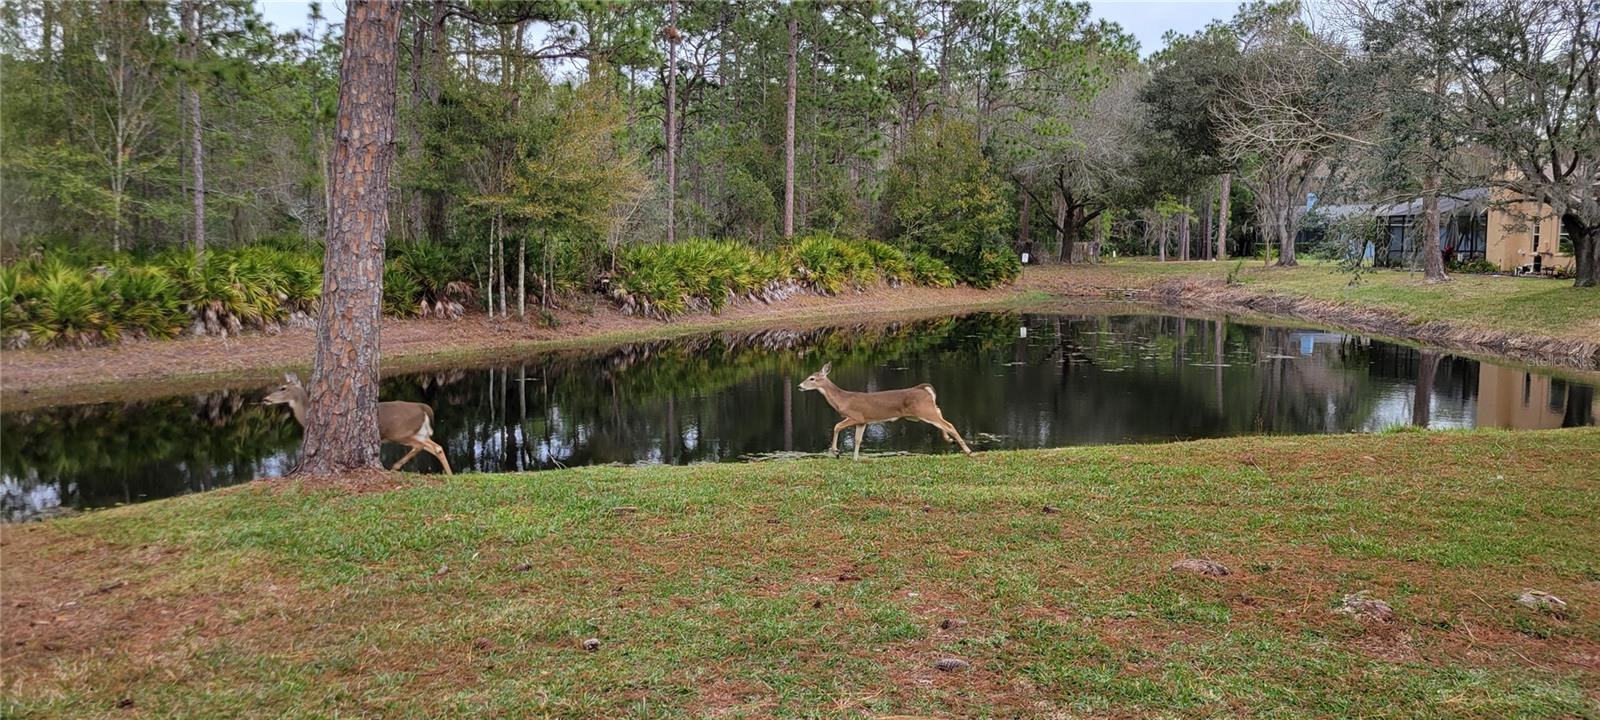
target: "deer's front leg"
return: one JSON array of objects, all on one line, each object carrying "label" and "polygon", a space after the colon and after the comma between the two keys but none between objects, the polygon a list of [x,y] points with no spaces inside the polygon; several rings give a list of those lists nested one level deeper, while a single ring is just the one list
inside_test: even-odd
[{"label": "deer's front leg", "polygon": [[832,455],[836,457],[839,455],[838,440],[840,432],[854,424],[849,418],[841,421],[834,427],[831,448]]}]

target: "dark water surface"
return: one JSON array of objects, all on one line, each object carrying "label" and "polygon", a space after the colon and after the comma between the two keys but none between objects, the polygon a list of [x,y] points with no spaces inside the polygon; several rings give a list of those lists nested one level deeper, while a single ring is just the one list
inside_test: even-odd
[{"label": "dark water surface", "polygon": [[[1390,426],[1547,428],[1593,424],[1600,412],[1595,385],[1340,333],[1161,315],[1071,315],[983,313],[931,320],[798,331],[734,333],[506,359],[502,364],[390,377],[383,381],[382,398],[423,401],[436,408],[435,435],[458,472],[524,470],[604,463],[685,463],[826,450],[837,415],[818,394],[799,391],[794,385],[825,361],[833,361],[833,379],[845,389],[887,389],[931,382],[944,412],[977,450],[1172,440],[1257,433],[1329,433],[1382,430]],[[263,389],[177,396],[151,401],[53,407],[0,414],[0,505],[7,520],[25,520],[61,508],[95,508],[193,492],[286,473],[295,461],[301,431],[286,408],[259,405]],[[930,425],[901,422],[869,428],[867,451],[951,452]],[[407,469],[436,473],[437,461],[421,454]],[[403,449],[385,445],[386,462],[397,460]]]}]

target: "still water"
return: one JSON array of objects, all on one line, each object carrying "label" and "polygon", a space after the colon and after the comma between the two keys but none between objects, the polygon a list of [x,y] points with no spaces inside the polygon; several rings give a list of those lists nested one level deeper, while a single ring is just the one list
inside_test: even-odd
[{"label": "still water", "polygon": [[[1600,412],[1595,385],[1340,333],[1176,316],[981,313],[923,321],[792,331],[733,333],[508,359],[498,364],[390,377],[383,381],[382,398],[428,402],[436,409],[435,434],[457,472],[523,470],[606,463],[688,463],[826,450],[837,415],[820,396],[794,387],[804,376],[831,360],[835,382],[847,389],[886,389],[932,382],[943,411],[976,450],[1158,441],[1259,433],[1331,433],[1381,430],[1392,426],[1549,428],[1593,424]],[[260,406],[261,388],[134,402],[63,406],[0,414],[0,508],[11,522],[66,508],[94,508],[183,494],[286,473],[295,461],[301,431],[285,407]],[[866,451],[952,452],[929,425],[902,422],[870,427]],[[421,454],[407,469],[437,473],[437,461]],[[403,449],[385,446],[385,461],[397,461]]]}]

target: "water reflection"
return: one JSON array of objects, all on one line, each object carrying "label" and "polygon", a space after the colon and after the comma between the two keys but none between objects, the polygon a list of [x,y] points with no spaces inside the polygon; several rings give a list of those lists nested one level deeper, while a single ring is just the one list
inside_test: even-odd
[{"label": "water reflection", "polygon": [[[980,448],[1016,448],[1197,438],[1253,433],[1319,433],[1380,430],[1391,426],[1543,428],[1593,424],[1598,413],[1594,386],[1350,335],[1204,319],[1148,315],[1103,316],[980,314],[911,323],[709,336],[527,357],[494,366],[386,378],[382,397],[429,402],[436,410],[436,434],[458,471],[526,470],[600,463],[680,463],[733,460],[754,454],[825,449],[835,414],[818,395],[793,390],[800,378],[831,359],[835,381],[848,389],[883,389],[932,382],[945,414]],[[0,506],[9,520],[30,518],[55,507],[99,507],[202,490],[286,472],[295,460],[301,431],[284,409],[258,405],[260,391],[228,391],[145,402],[56,407],[0,415]],[[949,452],[937,433],[921,423],[893,423],[868,429],[869,450]],[[435,473],[436,460],[420,456],[410,468]],[[398,460],[402,448],[384,448],[386,461]]]}]

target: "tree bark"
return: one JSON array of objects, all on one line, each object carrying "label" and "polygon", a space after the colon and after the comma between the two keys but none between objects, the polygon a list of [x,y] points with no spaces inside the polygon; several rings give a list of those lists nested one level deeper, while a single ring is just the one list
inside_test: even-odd
[{"label": "tree bark", "polygon": [[1032,195],[1023,192],[1021,206],[1019,213],[1017,247],[1019,253],[1027,253],[1032,260],[1031,235],[1032,213]]},{"label": "tree bark", "polygon": [[[518,279],[517,286],[518,292],[517,307],[519,320],[525,320],[526,299],[525,280],[526,236],[526,229],[518,232],[518,260],[517,269]],[[547,293],[541,293],[541,303],[544,299]],[[547,245],[549,240],[547,235],[545,241]]]},{"label": "tree bark", "polygon": [[785,162],[783,236],[786,239],[792,238],[794,233],[795,173],[795,148],[797,73],[797,59],[799,36],[797,19],[792,15],[794,8],[790,7],[791,16],[788,20],[787,92],[785,136]]},{"label": "tree bark", "polygon": [[1425,279],[1428,282],[1439,282],[1448,280],[1444,267],[1440,242],[1439,179],[1437,168],[1430,167],[1422,181],[1423,201],[1422,253]]},{"label": "tree bark", "polygon": [[1575,287],[1600,287],[1600,224],[1584,224],[1574,215],[1563,215],[1561,222],[1571,238],[1575,263],[1574,268],[1576,278]]},{"label": "tree bark", "polygon": [[[1189,261],[1191,237],[1191,213],[1185,208],[1178,216],[1180,224],[1178,231],[1179,249],[1179,261]],[[1185,204],[1187,209],[1191,198],[1185,197]]]},{"label": "tree bark", "polygon": [[667,191],[666,206],[666,238],[668,243],[675,242],[675,202],[677,186],[676,161],[677,134],[676,119],[676,63],[679,38],[678,23],[678,0],[670,0],[670,23],[666,33],[668,41],[667,82],[665,117]]},{"label": "tree bark", "polygon": [[1219,203],[1215,259],[1225,261],[1228,257],[1226,247],[1227,232],[1230,210],[1231,188],[1231,173],[1222,173],[1221,178],[1221,186],[1219,192]]},{"label": "tree bark", "polygon": [[199,62],[201,22],[198,0],[184,0],[181,11],[187,42],[185,48],[187,59],[190,63],[191,82],[187,84],[186,92],[189,108],[190,152],[193,200],[193,241],[197,262],[204,264],[206,246],[205,223],[206,212],[205,205],[204,154],[203,142],[202,115],[199,90],[200,74],[195,66]]},{"label": "tree bark", "polygon": [[396,75],[401,9],[398,4],[368,0],[350,0],[347,10],[336,131],[333,213],[328,227],[316,349],[303,456],[298,472],[322,474],[379,466],[379,436],[377,418],[384,241],[388,223],[387,207],[394,138]]},{"label": "tree bark", "polygon": [[1068,245],[1070,241],[1067,236],[1065,228],[1067,217],[1067,204],[1063,195],[1059,191],[1055,196],[1055,234],[1058,245],[1060,256],[1063,262],[1070,261],[1070,251]]},{"label": "tree bark", "polygon": [[1203,197],[1204,210],[1201,215],[1202,230],[1201,247],[1202,259],[1208,260],[1213,259],[1212,231],[1213,227],[1213,198],[1211,190],[1207,189]]}]

